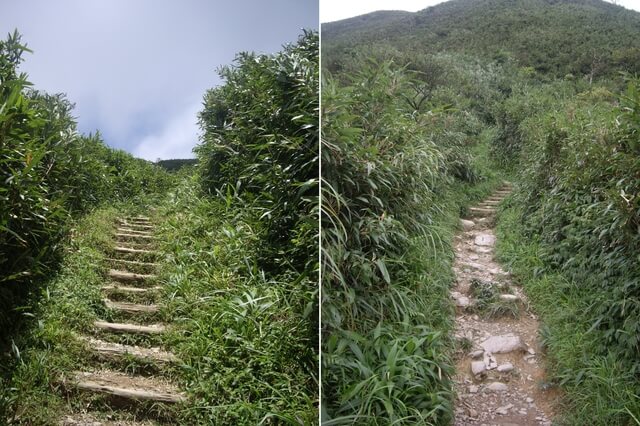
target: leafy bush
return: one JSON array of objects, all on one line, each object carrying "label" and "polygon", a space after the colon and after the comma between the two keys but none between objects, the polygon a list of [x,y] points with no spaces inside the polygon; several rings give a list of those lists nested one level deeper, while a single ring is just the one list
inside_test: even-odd
[{"label": "leafy bush", "polygon": [[296,44],[285,46],[282,52],[272,55],[239,54],[234,65],[220,69],[224,84],[207,92],[199,118],[203,133],[202,144],[197,147],[200,192],[179,193],[167,215],[175,229],[166,240],[176,242],[167,249],[175,255],[168,280],[175,286],[174,308],[185,322],[186,336],[176,337],[176,345],[190,366],[184,375],[194,393],[196,403],[185,417],[206,424],[256,424],[260,422],[282,422],[310,424],[317,420],[318,306],[318,100],[318,33],[305,31]]},{"label": "leafy bush", "polygon": [[169,180],[160,169],[142,160],[136,159],[127,153],[107,148],[98,136],[81,136],[76,131],[76,124],[71,115],[73,105],[61,94],[51,95],[31,89],[25,74],[19,74],[17,69],[27,49],[20,44],[20,35],[16,32],[0,43],[0,272],[0,325],[4,324],[13,308],[32,288],[29,284],[41,277],[56,264],[60,240],[68,230],[66,226],[70,217],[83,213],[100,202],[133,197],[145,191],[158,191],[167,187]]},{"label": "leafy bush", "polygon": [[319,90],[318,71],[318,33],[305,32],[295,45],[287,45],[283,51],[273,56],[244,53],[238,55],[234,66],[223,67],[219,72],[226,84],[206,92],[204,109],[200,114],[200,122],[203,132],[202,144],[197,147],[204,190],[212,194],[235,194],[237,201],[252,205],[260,216],[264,234],[262,238],[266,242],[257,254],[260,265],[265,271],[275,273],[290,268],[315,274],[316,267],[318,180],[318,96]]},{"label": "leafy bush", "polygon": [[[630,397],[638,388],[630,384],[629,377],[640,373],[640,364],[637,355],[640,351],[640,295],[638,254],[640,249],[640,161],[639,129],[640,125],[640,80],[629,77],[627,90],[613,104],[611,95],[601,88],[594,88],[575,97],[561,97],[556,109],[544,108],[520,124],[523,148],[520,162],[528,166],[523,169],[515,206],[520,213],[521,232],[536,243],[538,260],[535,268],[536,274],[557,274],[571,285],[571,301],[580,307],[571,307],[578,319],[573,332],[582,337],[571,350],[589,354],[589,359],[579,359],[563,352],[553,353],[558,368],[555,374],[558,381],[570,389],[569,398],[579,419],[613,419],[610,408],[620,406],[621,401],[610,399],[625,396],[624,405],[637,408],[637,401]],[[559,323],[560,313],[547,306],[552,324],[551,335],[557,348],[564,348],[571,339]],[[603,378],[602,363],[612,365],[617,377],[608,381]],[[626,387],[623,392],[607,392],[605,383],[613,383],[617,380]],[[623,411],[615,414],[617,425],[630,420]],[[532,277],[532,287],[547,285]],[[557,284],[561,288],[549,290],[556,294],[565,286]],[[594,409],[586,409],[582,404],[594,405]],[[542,304],[553,303],[541,298]]]}]

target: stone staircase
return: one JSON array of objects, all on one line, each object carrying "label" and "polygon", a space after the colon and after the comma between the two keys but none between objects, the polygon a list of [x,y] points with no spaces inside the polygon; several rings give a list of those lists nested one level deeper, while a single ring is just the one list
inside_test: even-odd
[{"label": "stone staircase", "polygon": [[[112,250],[105,282],[101,289],[104,297],[105,318],[93,322],[93,336],[78,336],[78,340],[84,343],[90,351],[95,362],[94,367],[88,371],[75,371],[63,377],[63,385],[71,394],[86,397],[90,400],[99,399],[114,411],[131,409],[146,403],[153,406],[178,404],[186,400],[185,395],[161,373],[166,367],[179,362],[177,357],[161,347],[163,335],[170,326],[159,321],[161,306],[157,304],[161,288],[157,283],[155,272],[159,255],[154,248],[153,225],[148,217],[119,218],[114,235],[115,245]],[[124,416],[135,420],[111,422],[97,419],[88,412],[75,413],[62,419],[61,425],[139,425],[151,423],[138,423],[137,419],[144,420],[147,410],[143,409],[130,411],[135,414]],[[145,368],[134,369],[140,374],[127,373],[132,362]],[[145,375],[150,370],[155,373]]]}]

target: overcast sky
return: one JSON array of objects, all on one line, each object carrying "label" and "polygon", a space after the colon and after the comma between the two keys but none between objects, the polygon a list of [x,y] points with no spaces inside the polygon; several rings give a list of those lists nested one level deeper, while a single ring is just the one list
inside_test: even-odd
[{"label": "overcast sky", "polygon": [[[348,18],[380,10],[401,10],[415,12],[443,2],[442,0],[355,0],[351,1],[345,0],[320,0],[320,18],[321,22],[330,22]],[[640,0],[617,0],[615,3],[624,7],[640,11]]]},{"label": "overcast sky", "polygon": [[201,109],[202,97],[207,89],[221,84],[215,69],[232,62],[237,52],[244,51],[271,53],[278,52],[283,44],[296,41],[302,28],[318,29],[318,0],[244,0],[222,1],[194,0],[0,0],[0,34],[3,38],[16,27],[23,35],[23,40],[34,53],[27,55],[21,69],[27,72],[35,88],[52,93],[64,92],[76,106],[74,113],[78,120],[79,128],[84,133],[100,131],[108,144],[149,160],[193,157],[191,150],[197,142],[196,114]]}]

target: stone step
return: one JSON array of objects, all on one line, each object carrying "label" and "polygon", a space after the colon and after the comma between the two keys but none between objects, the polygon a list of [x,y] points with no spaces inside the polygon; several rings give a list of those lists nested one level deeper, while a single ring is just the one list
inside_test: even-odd
[{"label": "stone step", "polygon": [[108,261],[124,263],[125,264],[140,266],[149,267],[157,267],[159,263],[149,262],[135,261],[123,259],[109,258],[107,258]]},{"label": "stone step", "polygon": [[126,323],[116,323],[101,321],[95,321],[94,326],[99,329],[104,331],[125,333],[144,334],[159,334],[163,333],[166,329],[165,325],[159,324],[145,325],[141,325]]},{"label": "stone step", "polygon": [[131,228],[138,229],[152,229],[155,227],[154,226],[147,224],[134,222],[122,221],[121,219],[120,224]]},{"label": "stone step", "polygon": [[139,249],[121,246],[116,246],[114,249],[115,251],[123,253],[142,254],[158,254],[158,252],[154,250]]},{"label": "stone step", "polygon": [[460,223],[463,229],[465,230],[469,230],[473,228],[475,224],[473,221],[462,219],[460,219]]},{"label": "stone step", "polygon": [[111,291],[117,291],[127,293],[141,294],[152,293],[156,292],[162,289],[162,287],[158,286],[142,288],[140,287],[133,287],[123,286],[113,284],[109,285],[105,285],[101,287],[101,289],[108,292]]},{"label": "stone step", "polygon": [[143,281],[153,279],[157,277],[156,275],[152,274],[141,274],[118,270],[110,269],[108,272],[108,276],[113,279],[121,281]]},{"label": "stone step", "polygon": [[150,241],[154,240],[154,238],[152,235],[148,235],[129,233],[124,233],[118,232],[114,234],[116,235],[114,236],[121,238],[136,238],[145,240]]},{"label": "stone step", "polygon": [[139,235],[150,236],[154,236],[153,232],[137,230],[131,228],[123,227],[118,227],[116,232],[121,232]]},{"label": "stone step", "polygon": [[147,305],[143,304],[139,304],[127,302],[116,302],[109,299],[103,299],[104,302],[108,309],[116,310],[129,313],[154,313],[159,311],[159,306],[154,304]]},{"label": "stone step", "polygon": [[148,348],[109,342],[89,337],[83,336],[79,338],[87,343],[95,353],[106,358],[119,358],[129,356],[149,362],[153,362],[161,364],[174,363],[180,361],[175,355],[158,347],[154,347]]},{"label": "stone step", "polygon": [[496,210],[494,209],[485,208],[471,207],[469,210],[472,215],[475,216],[485,216],[492,215],[496,213]]},{"label": "stone step", "polygon": [[186,396],[177,390],[174,386],[162,381],[148,377],[136,376],[130,376],[119,372],[107,370],[93,372],[84,372],[76,371],[69,377],[64,380],[64,384],[80,390],[110,395],[130,400],[141,401],[153,401],[163,403],[178,403],[186,401]]}]

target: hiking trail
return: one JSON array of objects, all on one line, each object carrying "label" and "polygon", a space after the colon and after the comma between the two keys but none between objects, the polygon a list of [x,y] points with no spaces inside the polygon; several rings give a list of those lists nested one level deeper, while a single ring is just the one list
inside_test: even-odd
[{"label": "hiking trail", "polygon": [[504,271],[494,259],[495,234],[493,230],[497,205],[512,191],[511,183],[505,182],[502,187],[477,206],[470,208],[470,220],[461,219],[463,231],[456,236],[454,244],[455,255],[454,270],[456,277],[456,283],[451,295],[456,305],[455,336],[465,342],[464,351],[457,359],[454,386],[456,393],[454,425],[458,426],[475,425],[551,425],[554,390],[547,389],[544,380],[544,369],[541,363],[541,349],[538,342],[538,317],[530,311],[526,296],[512,281],[509,273]]},{"label": "hiking trail", "polygon": [[[61,380],[63,388],[69,393],[69,399],[82,398],[84,410],[75,410],[61,419],[60,425],[107,426],[135,426],[156,424],[151,420],[163,413],[162,406],[183,402],[186,398],[166,376],[163,367],[178,362],[177,356],[161,348],[163,334],[169,325],[157,322],[161,307],[157,304],[161,288],[156,284],[157,278],[155,274],[159,254],[154,248],[154,226],[149,218],[140,216],[118,219],[114,236],[115,244],[108,259],[106,279],[101,289],[104,297],[103,301],[107,313],[106,317],[94,322],[92,336],[77,336],[92,353],[94,361],[93,368],[67,373]],[[76,407],[80,404],[69,404]]]}]

